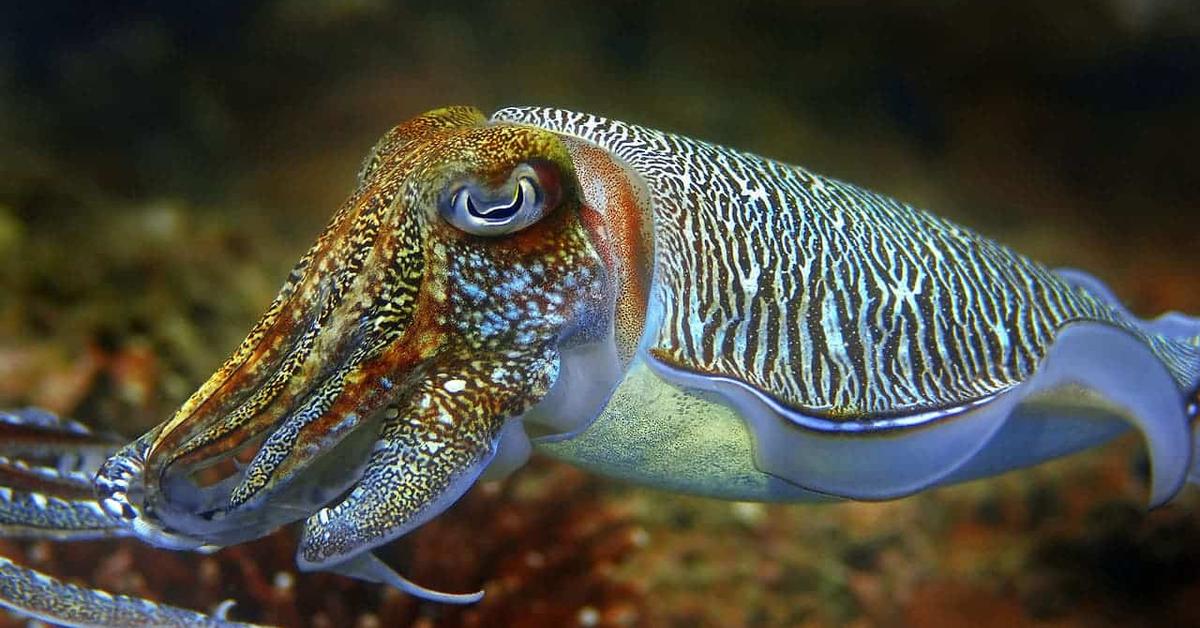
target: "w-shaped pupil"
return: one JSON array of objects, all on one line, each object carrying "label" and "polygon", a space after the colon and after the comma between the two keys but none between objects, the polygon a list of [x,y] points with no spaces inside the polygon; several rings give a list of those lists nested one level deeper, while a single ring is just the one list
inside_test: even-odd
[{"label": "w-shaped pupil", "polygon": [[518,211],[524,203],[524,190],[518,185],[516,193],[510,203],[506,204],[485,205],[482,209],[476,205],[473,199],[469,194],[467,200],[467,210],[474,217],[493,222],[502,222],[511,219]]}]

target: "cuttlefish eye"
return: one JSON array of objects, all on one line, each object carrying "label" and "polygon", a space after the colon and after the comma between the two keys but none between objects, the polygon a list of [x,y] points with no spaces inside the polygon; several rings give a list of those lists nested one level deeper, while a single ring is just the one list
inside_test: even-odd
[{"label": "cuttlefish eye", "polygon": [[523,163],[515,169],[505,185],[494,193],[475,183],[464,183],[453,187],[441,207],[441,214],[445,220],[462,231],[479,236],[496,236],[514,233],[538,221],[548,210],[548,196],[536,169]]}]

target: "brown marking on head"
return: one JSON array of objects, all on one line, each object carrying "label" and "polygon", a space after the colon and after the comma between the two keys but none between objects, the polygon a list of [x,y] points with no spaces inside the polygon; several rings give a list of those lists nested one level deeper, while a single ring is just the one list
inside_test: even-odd
[{"label": "brown marking on head", "polygon": [[[164,492],[168,485],[190,492],[198,472],[234,455],[251,462],[231,500],[232,507],[270,493],[403,395],[412,375],[447,346],[499,350],[600,333],[613,319],[613,270],[631,284],[615,302],[622,343],[636,347],[648,281],[644,269],[616,262],[614,256],[630,251],[643,254],[633,233],[641,227],[605,211],[605,238],[588,219],[596,210],[583,204],[571,153],[558,136],[536,128],[507,124],[489,125],[474,108],[450,108],[431,112],[400,125],[384,135],[365,161],[357,187],[289,277],[277,298],[230,359],[157,431],[147,455],[144,481],[148,511],[156,504],[168,510],[178,501]],[[536,213],[506,232],[503,223],[489,218],[510,211]],[[627,191],[612,183],[620,207],[636,201]],[[607,251],[607,264],[596,249]]]}]

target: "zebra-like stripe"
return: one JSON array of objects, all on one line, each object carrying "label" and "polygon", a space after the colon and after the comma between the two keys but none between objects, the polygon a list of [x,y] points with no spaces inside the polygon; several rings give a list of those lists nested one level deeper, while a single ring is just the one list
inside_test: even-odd
[{"label": "zebra-like stripe", "polygon": [[621,159],[645,179],[654,204],[655,264],[654,296],[664,313],[649,348],[655,357],[685,370],[741,380],[808,416],[859,421],[927,413],[963,406],[1006,390],[1029,377],[1064,325],[1077,320],[1107,321],[1132,331],[1152,348],[1184,388],[1196,382],[1199,358],[1193,347],[1144,333],[1132,319],[1083,289],[1070,285],[1045,267],[962,227],[887,197],[786,164],[664,132],[589,115],[548,108],[511,108],[498,111],[492,119],[528,124],[591,141]]}]

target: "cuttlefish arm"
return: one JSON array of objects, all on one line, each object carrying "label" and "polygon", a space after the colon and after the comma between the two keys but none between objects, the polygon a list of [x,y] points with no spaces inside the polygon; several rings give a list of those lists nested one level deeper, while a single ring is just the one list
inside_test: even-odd
[{"label": "cuttlefish arm", "polygon": [[383,580],[418,596],[452,602],[472,602],[483,594],[448,595],[413,589],[411,583],[388,576],[384,566],[364,552],[400,537],[437,515],[470,488],[495,455],[505,421],[520,415],[544,396],[557,376],[558,356],[552,347],[544,345],[522,349],[490,350],[465,347],[442,353],[409,388],[408,397],[385,412],[384,425],[357,486],[340,503],[323,509],[307,520],[297,562],[303,569],[327,569],[369,580]]},{"label": "cuttlefish arm", "polygon": [[92,478],[102,461],[118,448],[113,439],[93,432],[80,424],[37,409],[30,408],[16,411],[0,411],[0,537],[43,538],[58,540],[72,540],[121,536],[124,532],[119,525],[102,511],[94,497]]}]

